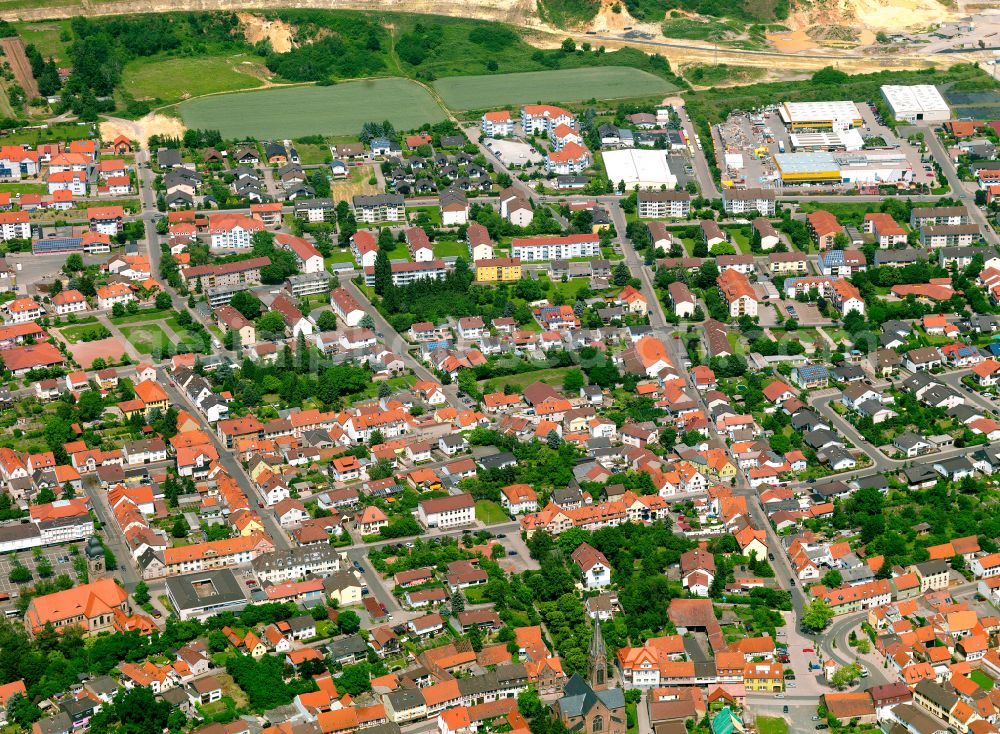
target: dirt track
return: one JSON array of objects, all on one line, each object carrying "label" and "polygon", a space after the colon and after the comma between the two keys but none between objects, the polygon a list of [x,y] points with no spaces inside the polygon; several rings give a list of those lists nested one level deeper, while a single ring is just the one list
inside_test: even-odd
[{"label": "dirt track", "polygon": [[[685,63],[724,63],[786,70],[792,74],[817,69],[832,63],[851,74],[890,68],[919,68],[937,64],[951,64],[965,59],[898,55],[887,58],[869,57],[825,47],[813,53],[789,53],[778,50],[749,53],[701,42],[655,37],[650,44],[639,39],[607,38],[621,33],[602,14],[595,26],[602,37],[598,42],[610,49],[629,46],[664,55],[676,67]],[[580,42],[597,40],[594,35],[587,36],[583,31],[569,31],[552,27],[538,16],[535,0],[379,0],[378,4],[367,0],[283,0],[275,5],[293,8],[373,10],[422,13],[504,22],[523,28],[530,43],[542,47],[555,47],[568,35]],[[81,0],[81,4],[28,8],[0,11],[0,19],[32,21],[68,17],[74,15],[109,15],[171,11],[253,10],[261,8],[261,0],[180,0],[143,4],[128,0],[111,0],[105,3]]]},{"label": "dirt track", "polygon": [[28,100],[33,100],[39,96],[38,86],[32,72],[31,66],[26,56],[23,41],[19,36],[0,39],[0,45],[19,85],[23,88]]},{"label": "dirt track", "polygon": [[[536,13],[534,0],[470,0],[435,2],[431,0],[380,0],[376,3],[364,0],[288,0],[273,5],[291,8],[344,9],[393,11],[412,13],[423,13],[501,21],[521,26],[543,26]],[[125,0],[93,3],[83,0],[80,5],[64,5],[49,7],[22,8],[0,11],[0,19],[12,21],[53,19],[84,15],[112,15],[172,11],[259,10],[263,4],[260,0],[179,0],[168,2],[141,3]]]}]

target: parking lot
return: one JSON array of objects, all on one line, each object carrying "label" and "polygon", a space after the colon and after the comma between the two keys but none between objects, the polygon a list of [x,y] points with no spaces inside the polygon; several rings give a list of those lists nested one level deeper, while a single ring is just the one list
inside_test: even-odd
[{"label": "parking lot", "polygon": [[487,138],[483,141],[485,146],[506,166],[522,167],[541,164],[542,156],[537,149],[527,143],[512,138],[498,139]]},{"label": "parking lot", "polygon": [[[5,554],[0,557],[0,594],[12,595],[16,593],[19,585],[11,582],[9,576],[12,569],[17,565],[25,566],[32,574],[32,579],[27,585],[39,580],[40,576],[37,571],[37,565],[42,558],[47,558],[53,567],[52,579],[60,575],[65,574],[76,581],[77,577],[69,551],[64,547],[42,549],[41,555],[36,558],[30,551],[24,551],[13,554]],[[76,544],[82,555],[84,543]]]}]

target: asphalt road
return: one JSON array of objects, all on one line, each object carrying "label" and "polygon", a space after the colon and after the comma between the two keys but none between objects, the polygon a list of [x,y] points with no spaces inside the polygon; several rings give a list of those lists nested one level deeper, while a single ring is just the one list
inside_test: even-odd
[{"label": "asphalt road", "polygon": [[[401,357],[405,365],[412,370],[420,380],[439,382],[436,376],[420,362],[411,355],[409,351],[411,345],[400,335],[393,328],[377,309],[373,307],[367,297],[353,282],[349,277],[343,277],[340,282],[355,298],[365,312],[371,315],[375,323],[375,331],[381,335],[379,338],[387,347]],[[459,398],[457,386],[453,385],[443,386],[443,391],[450,405],[460,411],[469,409],[469,405],[464,405]]]},{"label": "asphalt road", "polygon": [[[940,141],[934,133],[932,127],[928,125],[923,125],[918,127],[906,128],[906,131],[918,131],[924,133],[924,139],[933,158],[939,163],[952,191],[952,197],[960,199],[966,206],[974,223],[978,225],[986,241],[992,245],[1000,245],[1000,238],[993,229],[983,211],[975,204],[974,200],[964,182],[958,177],[957,170]],[[901,131],[904,135],[909,133]]]},{"label": "asphalt road", "polygon": [[125,589],[131,593],[140,579],[134,567],[132,556],[125,542],[108,502],[107,493],[98,483],[95,476],[89,476],[84,479],[83,486],[84,491],[91,500],[91,506],[102,526],[104,542],[110,549],[115,557],[118,569],[115,573],[119,573],[123,580]]},{"label": "asphalt road", "polygon": [[226,448],[219,438],[214,427],[207,423],[203,415],[188,399],[184,393],[176,388],[166,375],[164,368],[161,372],[162,378],[159,382],[170,398],[173,405],[187,407],[189,413],[197,419],[201,428],[211,439],[218,453],[220,465],[238,484],[250,502],[251,506],[257,505],[256,510],[277,548],[289,550],[292,546],[284,530],[280,525],[272,508],[266,506],[265,499],[246,474],[242,466],[236,459],[232,451]]}]

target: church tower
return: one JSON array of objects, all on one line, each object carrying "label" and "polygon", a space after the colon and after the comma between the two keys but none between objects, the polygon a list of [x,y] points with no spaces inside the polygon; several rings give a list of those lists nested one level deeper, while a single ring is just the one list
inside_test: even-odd
[{"label": "church tower", "polygon": [[607,654],[599,621],[595,620],[593,633],[589,650],[589,682],[593,690],[603,690],[608,686],[607,673]]}]

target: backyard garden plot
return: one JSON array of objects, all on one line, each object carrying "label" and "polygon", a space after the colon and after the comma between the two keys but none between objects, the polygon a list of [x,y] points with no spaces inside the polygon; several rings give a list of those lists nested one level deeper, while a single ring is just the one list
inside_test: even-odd
[{"label": "backyard garden plot", "polygon": [[443,78],[433,83],[448,108],[459,110],[474,109],[539,102],[566,103],[592,99],[617,99],[669,93],[676,90],[675,86],[663,79],[647,72],[629,67],[598,67],[505,74]]},{"label": "backyard garden plot", "polygon": [[311,86],[262,90],[204,97],[183,102],[177,107],[185,124],[188,128],[219,129],[223,137],[292,138],[316,134],[333,135],[357,134],[364,122],[389,119],[399,129],[410,129],[444,120],[444,113],[426,90],[410,80],[393,78],[351,82],[329,86]]}]

